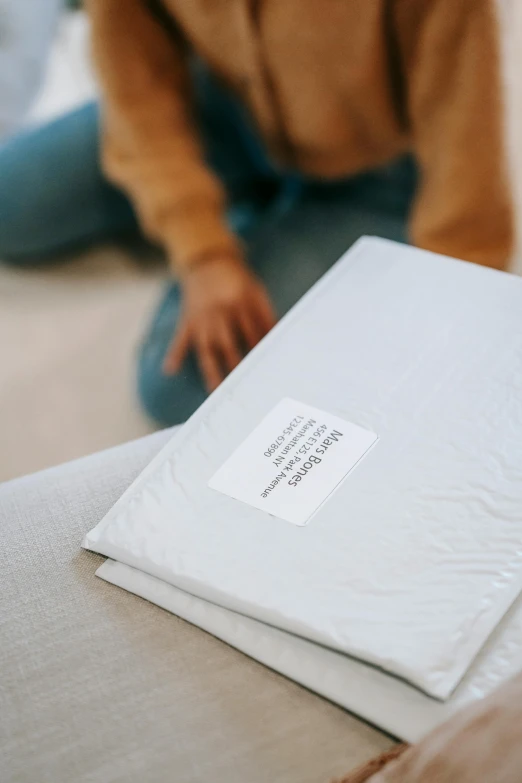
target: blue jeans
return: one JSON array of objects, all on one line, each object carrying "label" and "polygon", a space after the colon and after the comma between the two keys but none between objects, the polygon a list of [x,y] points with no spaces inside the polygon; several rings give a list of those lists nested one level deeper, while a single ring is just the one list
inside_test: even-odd
[{"label": "blue jeans", "polygon": [[[279,170],[269,160],[258,137],[241,108],[208,77],[200,74],[197,79],[197,98],[200,128],[209,164],[223,180],[229,196],[229,219],[232,227],[246,239],[251,264],[267,286],[279,315],[289,309],[356,239],[365,233],[405,241],[405,224],[416,182],[415,168],[409,157],[376,171],[331,184],[306,181],[292,173]],[[19,266],[41,264],[88,245],[140,233],[134,210],[124,194],[106,180],[100,168],[98,108],[93,103],[49,124],[16,136],[0,147],[0,259]],[[168,284],[140,348],[137,373],[138,394],[148,415],[165,426],[185,421],[207,396],[194,357],[189,357],[179,374],[167,378],[162,372],[162,362],[180,314],[180,290],[174,282]]]}]

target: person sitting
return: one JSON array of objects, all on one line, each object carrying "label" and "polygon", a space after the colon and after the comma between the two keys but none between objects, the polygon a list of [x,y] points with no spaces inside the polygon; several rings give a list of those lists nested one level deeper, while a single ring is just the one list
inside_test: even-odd
[{"label": "person sitting", "polygon": [[[493,0],[433,0],[429,4],[404,0],[190,0],[89,0],[94,56],[101,84],[102,102],[84,107],[44,127],[22,133],[0,147],[0,257],[14,264],[39,263],[87,245],[139,231],[164,248],[173,273],[141,347],[137,384],[144,407],[152,417],[166,426],[184,421],[341,253],[363,234],[375,234],[500,269],[507,268],[514,241],[512,197],[507,174],[498,37]],[[288,232],[283,251],[269,239],[277,222]],[[297,228],[291,218],[301,210]]]}]

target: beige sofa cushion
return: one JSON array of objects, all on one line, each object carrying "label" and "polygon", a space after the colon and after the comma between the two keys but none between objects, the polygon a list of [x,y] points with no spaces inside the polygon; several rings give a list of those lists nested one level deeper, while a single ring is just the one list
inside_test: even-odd
[{"label": "beige sofa cushion", "polygon": [[362,722],[161,609],[99,580],[93,574],[103,559],[79,549],[83,536],[105,513],[170,436],[166,431],[79,461],[0,485],[0,638],[0,762],[2,783],[193,783],[210,780],[214,783],[325,783],[391,746],[391,740]]}]

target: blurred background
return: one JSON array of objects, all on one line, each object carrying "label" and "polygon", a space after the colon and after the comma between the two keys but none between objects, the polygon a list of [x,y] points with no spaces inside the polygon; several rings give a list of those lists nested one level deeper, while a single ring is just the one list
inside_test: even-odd
[{"label": "blurred background", "polygon": [[[0,264],[0,339],[1,343],[0,378],[0,480],[5,480],[132,439],[152,431],[156,426],[146,418],[135,398],[135,351],[146,321],[159,295],[166,270],[150,263],[139,264],[135,254],[127,253],[120,246],[104,246],[89,251],[56,266],[22,270]],[[83,11],[56,3],[56,17],[49,19],[53,41],[46,67],[24,119],[26,124],[43,122],[86,102],[96,95],[96,85],[90,64],[88,22]],[[17,74],[12,74],[13,88],[17,86]],[[5,70],[1,78],[10,78]]]},{"label": "blurred background", "polygon": [[[105,246],[88,251],[55,266],[38,269],[16,269],[0,263],[0,480],[5,480],[141,436],[155,429],[135,400],[135,353],[146,321],[155,304],[167,272],[161,264],[141,263],[121,246]],[[15,3],[0,0],[0,78],[11,103],[0,107],[0,131],[4,136],[10,132],[10,111],[20,114],[24,125],[41,123],[95,97],[97,89],[89,59],[89,25],[79,4],[45,3],[50,9],[41,23],[48,26],[48,33],[40,38],[52,41],[48,57],[40,58],[47,64],[33,76],[32,92],[17,94],[20,74],[12,71],[8,61],[9,31],[7,8]],[[522,1],[499,0],[501,11],[505,78],[507,95],[512,169],[517,192],[518,223],[522,224]],[[35,13],[40,0],[21,3]]]}]

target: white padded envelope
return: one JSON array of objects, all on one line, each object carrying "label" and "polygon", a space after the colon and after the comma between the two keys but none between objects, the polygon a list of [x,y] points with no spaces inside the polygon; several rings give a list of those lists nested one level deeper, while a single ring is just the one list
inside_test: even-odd
[{"label": "white padded envelope", "polygon": [[520,671],[522,664],[522,601],[520,597],[495,630],[448,701],[442,702],[429,697],[416,688],[379,669],[347,656],[190,595],[163,581],[116,561],[106,560],[96,574],[107,581],[148,600],[201,628],[260,662],[407,742],[416,742],[470,701],[485,697],[500,684]]},{"label": "white padded envelope", "polygon": [[[521,588],[522,510],[522,280],[381,240],[365,240],[357,244],[293,310],[196,413],[85,540],[85,546],[145,572],[201,598],[387,670],[438,698],[447,699]],[[316,441],[336,430],[351,438],[361,431],[377,436],[355,462],[349,459],[341,470],[334,455],[306,471],[297,491],[306,493],[320,470],[325,492],[320,504],[315,489],[304,526],[289,521],[287,499],[270,514],[244,500],[244,474],[235,498],[207,485],[239,448],[287,397],[308,406],[323,413],[328,426]],[[264,455],[252,452],[252,491],[256,495]],[[289,498],[287,477],[270,489],[270,497]],[[274,433],[267,432],[267,454]]]}]

